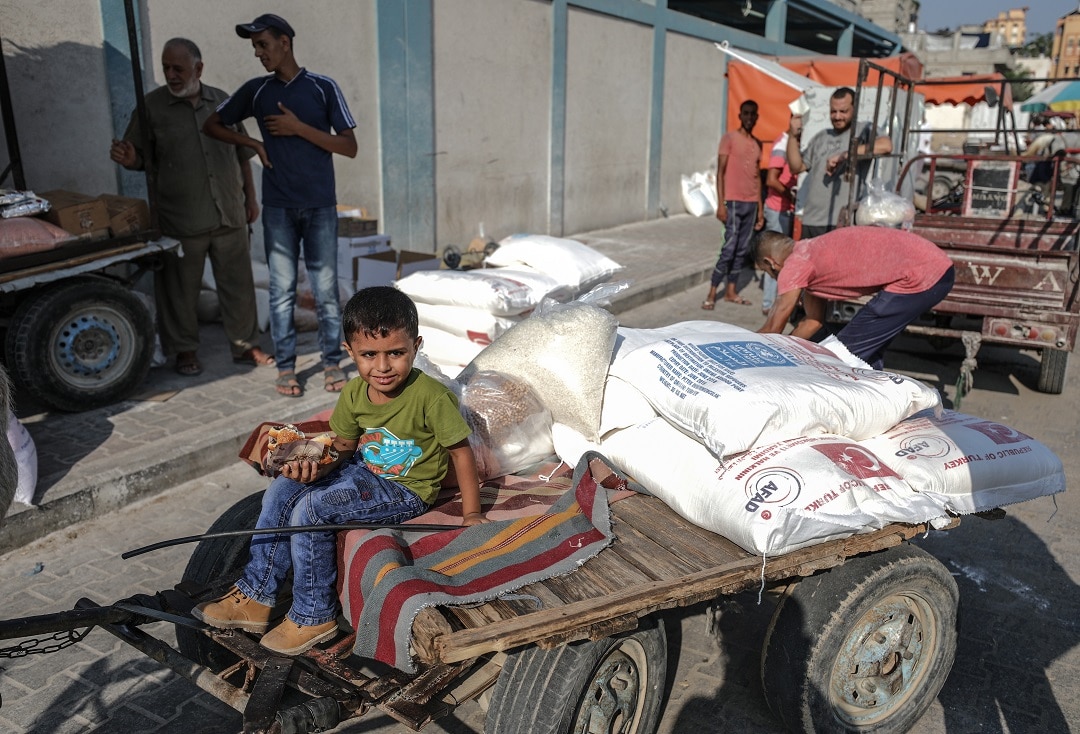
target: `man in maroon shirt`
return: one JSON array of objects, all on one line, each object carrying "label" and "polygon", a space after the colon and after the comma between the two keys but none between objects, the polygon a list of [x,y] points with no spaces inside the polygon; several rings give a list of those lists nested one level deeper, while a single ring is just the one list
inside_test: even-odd
[{"label": "man in maroon shirt", "polygon": [[944,299],[953,285],[955,274],[951,259],[932,242],[909,232],[882,227],[856,226],[838,229],[818,237],[797,242],[780,233],[764,232],[754,241],[752,255],[758,268],[777,279],[778,295],[759,333],[782,333],[801,296],[806,316],[796,326],[791,335],[810,339],[824,326],[825,300],[849,300],[874,294],[850,322],[837,333],[837,338],[853,353],[877,369],[882,369],[884,352],[889,343],[918,317]]}]

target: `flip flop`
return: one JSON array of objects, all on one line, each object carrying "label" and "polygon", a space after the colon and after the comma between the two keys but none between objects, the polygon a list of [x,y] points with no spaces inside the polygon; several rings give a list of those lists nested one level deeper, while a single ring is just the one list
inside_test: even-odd
[{"label": "flip flop", "polygon": [[260,349],[255,348],[251,348],[238,355],[233,357],[234,363],[255,366],[274,366],[276,362],[273,356]]},{"label": "flip flop", "polygon": [[739,305],[751,305],[751,301],[738,296],[733,299],[724,298],[723,300],[726,302],[733,303]]},{"label": "flip flop", "polygon": [[338,393],[342,391],[347,382],[347,378],[343,370],[337,367],[324,369],[324,388],[327,392]]},{"label": "flip flop", "polygon": [[710,300],[706,300],[702,302],[701,307],[702,310],[712,311],[715,307],[715,301]]},{"label": "flip flop", "polygon": [[177,353],[176,358],[175,371],[182,376],[194,377],[199,375],[203,372],[203,368],[197,357],[196,352],[181,352]]},{"label": "flip flop", "polygon": [[295,372],[280,372],[275,382],[275,387],[279,395],[287,397],[296,398],[301,397],[304,393],[303,387],[298,381]]}]

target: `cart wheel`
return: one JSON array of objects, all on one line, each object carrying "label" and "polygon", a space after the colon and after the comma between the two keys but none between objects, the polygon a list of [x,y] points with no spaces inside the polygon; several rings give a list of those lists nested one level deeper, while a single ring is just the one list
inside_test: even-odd
[{"label": "cart wheel", "polygon": [[1064,387],[1069,356],[1069,352],[1061,349],[1046,348],[1041,351],[1040,368],[1037,389],[1041,392],[1051,394],[1061,394]]},{"label": "cart wheel", "polygon": [[667,642],[662,620],[654,625],[627,635],[568,644],[549,650],[529,647],[509,655],[493,692],[484,730],[501,734],[568,734],[572,732],[599,732],[625,734],[653,734],[661,715],[667,672]]},{"label": "cart wheel", "polygon": [[[202,540],[197,544],[185,569],[182,580],[208,586],[222,578],[236,579],[249,558],[250,536]],[[203,634],[186,626],[176,625],[177,644],[180,652],[189,658],[216,671],[221,670],[235,662],[236,657]],[[259,516],[264,492],[260,491],[240,500],[227,510],[212,524],[207,533],[213,533],[254,528]]]},{"label": "cart wheel", "polygon": [[958,590],[954,580],[941,563],[917,547],[906,545],[848,560],[844,565],[794,584],[780,601],[765,638],[761,667],[762,684],[770,709],[792,732],[871,732],[878,734],[908,731],[934,701],[953,665],[957,642]]},{"label": "cart wheel", "polygon": [[152,359],[154,327],[148,310],[135,294],[113,281],[103,278],[81,278],[46,288],[24,300],[12,317],[5,344],[5,357],[18,383],[43,402],[63,411],[75,412],[104,406],[126,398],[141,384],[149,369]]}]

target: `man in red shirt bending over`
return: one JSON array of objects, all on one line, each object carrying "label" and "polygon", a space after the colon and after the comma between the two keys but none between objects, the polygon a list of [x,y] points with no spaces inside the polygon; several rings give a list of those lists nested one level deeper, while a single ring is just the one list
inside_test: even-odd
[{"label": "man in red shirt bending over", "polygon": [[954,283],[955,273],[950,258],[929,240],[905,231],[873,226],[854,226],[834,230],[818,237],[797,242],[780,233],[765,232],[756,237],[751,254],[758,268],[777,279],[778,295],[759,333],[782,333],[801,296],[806,316],[796,326],[791,335],[809,339],[824,326],[825,300],[848,300],[875,294],[836,336],[853,353],[877,369],[882,369],[885,349],[892,340],[921,315],[944,299]]}]

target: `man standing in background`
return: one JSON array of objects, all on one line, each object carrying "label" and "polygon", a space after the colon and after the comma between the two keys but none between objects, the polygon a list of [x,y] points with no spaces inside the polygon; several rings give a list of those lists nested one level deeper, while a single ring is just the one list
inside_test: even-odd
[{"label": "man standing in background", "polygon": [[224,328],[236,363],[271,366],[275,359],[260,348],[254,283],[247,226],[259,217],[249,159],[254,153],[200,135],[201,127],[219,103],[227,97],[225,92],[201,83],[202,62],[199,47],[188,39],[174,38],[166,42],[161,57],[166,84],[144,96],[150,127],[148,136],[143,134],[138,116],[133,114],[122,141],[113,141],[110,152],[112,160],[130,170],[144,170],[148,154],[153,156],[159,220],[162,232],[181,241],[180,252],[163,252],[163,267],[155,273],[155,297],[164,353],[176,355],[175,371],[184,376],[198,376],[203,369],[197,355],[199,336],[196,308],[206,259],[209,255],[215,279]]},{"label": "man standing in background", "polygon": [[719,143],[717,177],[717,218],[725,223],[725,240],[712,274],[708,294],[701,306],[704,310],[714,310],[718,289],[723,281],[727,283],[723,297],[725,301],[746,305],[751,302],[737,295],[737,283],[749,251],[751,237],[755,230],[761,230],[764,225],[761,192],[760,168],[761,144],[751,133],[758,119],[758,104],[751,99],[740,104],[740,127],[724,135]]},{"label": "man standing in background", "polygon": [[[355,158],[358,149],[353,130],[356,124],[335,81],[300,67],[294,56],[294,29],[279,15],[263,14],[250,23],[234,27],[240,38],[250,39],[255,54],[269,75],[248,80],[211,115],[203,127],[204,133],[221,141],[254,149],[263,164],[263,224],[270,279],[270,321],[279,373],[275,388],[281,396],[300,397],[304,392],[296,374],[296,334],[294,312],[301,246],[316,302],[325,391],[340,392],[347,382],[340,363],[345,356],[342,349],[341,316],[337,279],[337,213],[333,153]],[[262,142],[227,127],[251,116],[256,120],[262,135]]]}]

